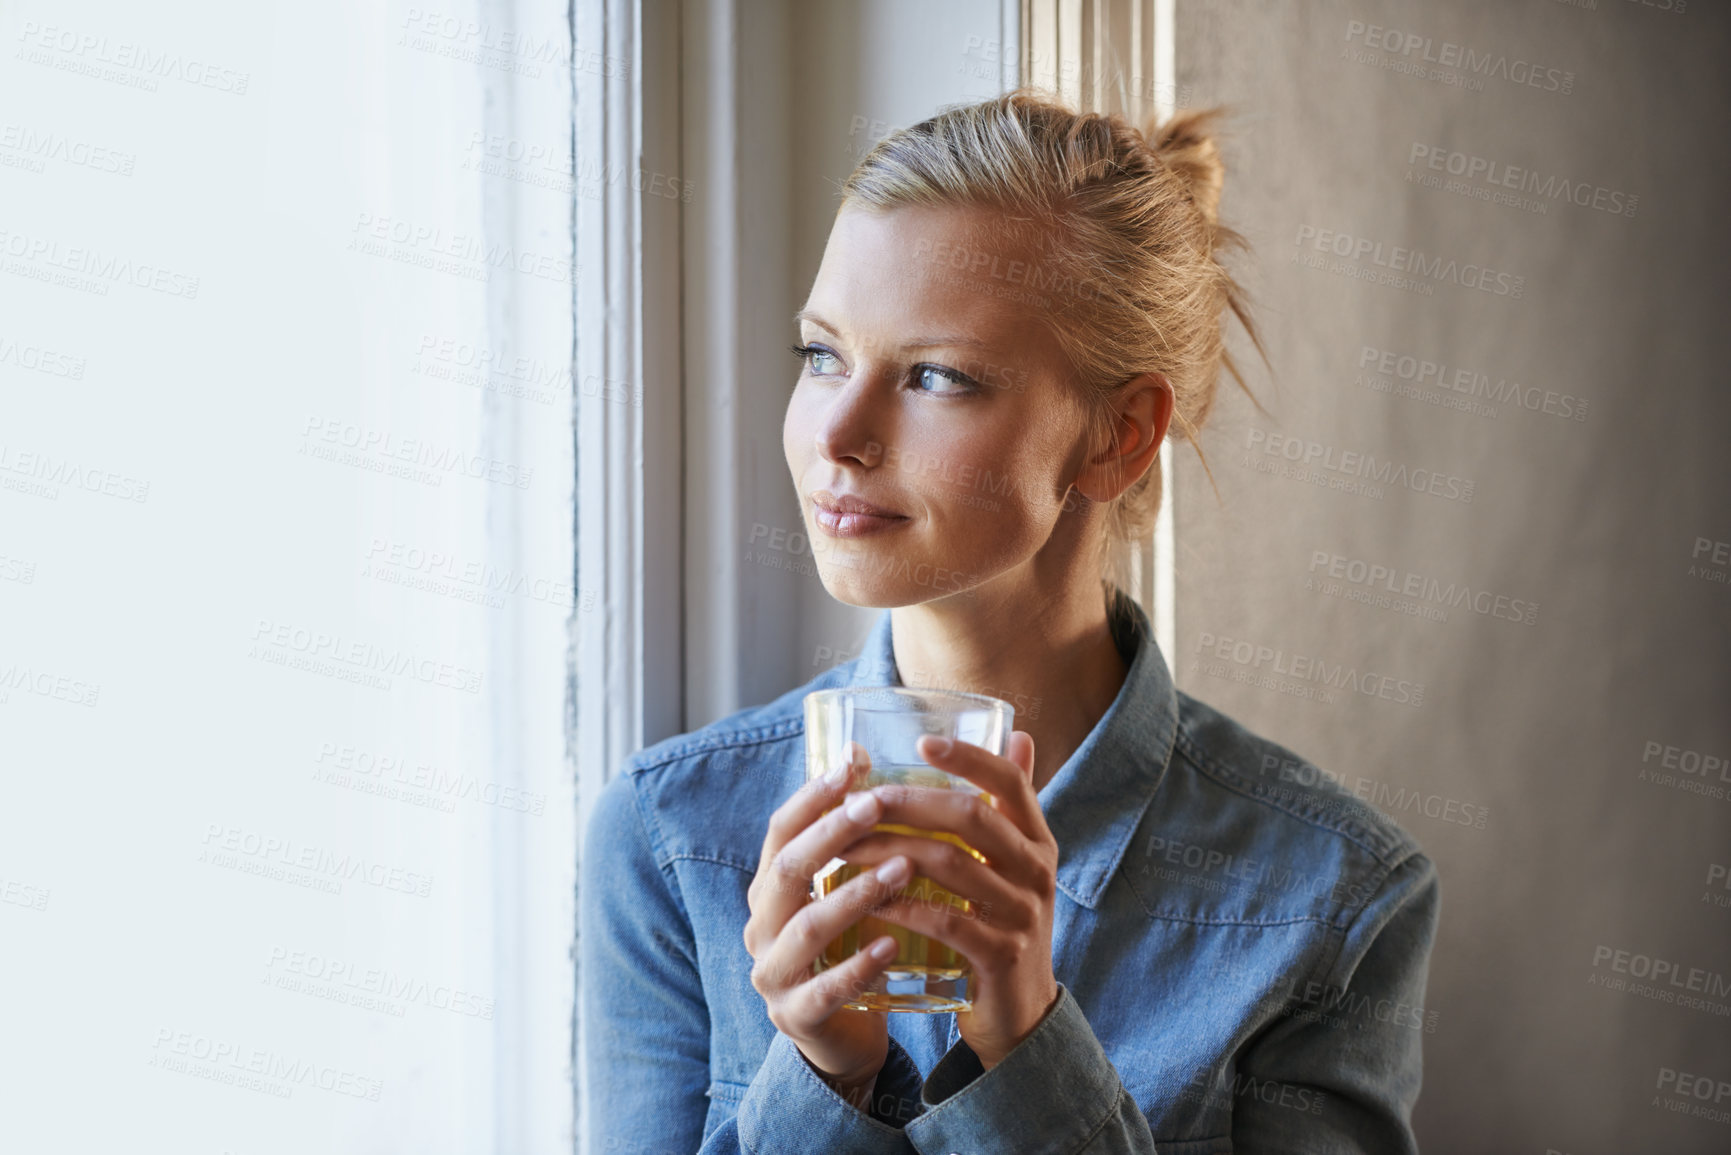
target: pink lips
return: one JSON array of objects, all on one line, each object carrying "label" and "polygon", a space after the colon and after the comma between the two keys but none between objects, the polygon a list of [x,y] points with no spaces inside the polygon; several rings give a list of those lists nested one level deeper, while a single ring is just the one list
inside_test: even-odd
[{"label": "pink lips", "polygon": [[837,496],[820,489],[812,494],[814,519],[825,532],[838,537],[856,537],[878,532],[909,521],[906,516],[897,514],[850,495]]}]

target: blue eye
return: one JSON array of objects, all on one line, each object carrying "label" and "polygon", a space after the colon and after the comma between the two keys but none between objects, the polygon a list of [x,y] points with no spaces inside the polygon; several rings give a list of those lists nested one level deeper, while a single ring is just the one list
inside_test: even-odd
[{"label": "blue eye", "polygon": [[[940,395],[965,395],[978,392],[980,387],[973,379],[959,371],[942,365],[926,363],[912,366],[911,375],[917,391]],[[803,361],[807,371],[814,376],[832,376],[844,374],[845,368],[838,354],[826,346],[814,344],[794,344],[790,350]]]},{"label": "blue eye", "polygon": [[[915,365],[914,372],[915,379],[922,387],[921,391],[936,393],[964,394],[976,391],[977,385],[965,375],[955,370],[942,366],[930,364]],[[934,383],[943,383],[936,388],[923,388]]]},{"label": "blue eye", "polygon": [[840,369],[839,357],[830,349],[819,345],[793,345],[792,352],[804,360],[808,369],[815,375],[832,375]]}]

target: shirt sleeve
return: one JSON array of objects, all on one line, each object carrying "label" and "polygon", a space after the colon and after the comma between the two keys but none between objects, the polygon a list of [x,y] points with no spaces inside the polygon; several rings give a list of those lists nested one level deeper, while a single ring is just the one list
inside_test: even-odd
[{"label": "shirt sleeve", "polygon": [[808,1155],[815,1150],[840,1155],[914,1155],[901,1127],[917,1107],[922,1076],[911,1056],[891,1036],[888,1055],[865,1111],[849,1103],[827,1084],[790,1040],[778,1032],[735,1113],[704,1138],[709,1109],[710,1022],[690,920],[671,871],[662,868],[630,774],[621,774],[604,787],[588,825],[582,854],[579,957],[586,1041],[583,1101],[591,1150],[626,1155]]},{"label": "shirt sleeve", "polygon": [[1429,954],[1438,921],[1439,889],[1434,864],[1417,851],[1395,866],[1346,931],[1335,962],[1323,977],[1295,992],[1282,1020],[1265,1032],[1239,1059],[1236,1073],[1222,1073],[1214,1093],[1232,1094],[1232,1137],[1234,1151],[1343,1155],[1416,1155],[1418,1147],[1410,1124],[1422,1077],[1422,1038],[1432,1021],[1423,1009]]},{"label": "shirt sleeve", "polygon": [[700,1155],[720,1155],[740,1151],[763,1155],[915,1155],[903,1127],[903,1115],[909,1105],[909,1092],[917,1096],[922,1076],[910,1055],[890,1036],[888,1056],[874,1086],[870,1103],[857,1106],[844,1099],[820,1076],[790,1039],[777,1032],[759,1069],[741,1100],[736,1117],[717,1131]]},{"label": "shirt sleeve", "polygon": [[585,1066],[582,1103],[592,1151],[655,1155],[686,1155],[699,1149],[708,1109],[710,1023],[691,926],[671,874],[658,865],[630,774],[620,774],[604,786],[586,830],[579,881],[579,957]]},{"label": "shirt sleeve", "polygon": [[1156,1148],[1147,1118],[1126,1090],[1072,993],[1059,981],[1059,997],[1034,1029],[988,1072],[965,1041],[957,1041],[927,1075],[921,1095],[925,1111],[907,1125],[908,1136],[921,1155],[944,1155],[961,1150],[973,1155],[1154,1155]]}]

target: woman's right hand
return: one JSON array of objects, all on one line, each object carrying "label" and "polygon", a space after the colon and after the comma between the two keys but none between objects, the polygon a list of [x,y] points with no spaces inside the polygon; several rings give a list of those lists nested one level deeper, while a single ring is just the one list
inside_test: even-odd
[{"label": "woman's right hand", "polygon": [[[814,976],[812,963],[841,932],[891,899],[911,880],[912,868],[905,855],[897,855],[874,870],[865,871],[820,901],[811,898],[813,875],[850,844],[869,832],[882,813],[876,798],[862,791],[849,800],[856,812],[838,804],[851,782],[861,780],[869,765],[862,748],[853,743],[850,774],[809,782],[778,808],[770,819],[756,874],[747,892],[751,914],[744,929],[745,946],[755,961],[750,977],[754,987],[765,999],[770,1019],[836,1091],[857,1104],[857,1094],[870,1086],[888,1057],[888,1038],[885,1012],[842,1011],[843,1005],[869,987],[895,956],[895,941],[886,934],[843,963]],[[888,943],[889,951],[879,957],[870,949]]]}]

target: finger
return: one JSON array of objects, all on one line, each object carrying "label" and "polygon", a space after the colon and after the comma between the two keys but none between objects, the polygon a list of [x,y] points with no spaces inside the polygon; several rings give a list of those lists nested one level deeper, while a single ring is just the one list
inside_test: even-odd
[{"label": "finger", "polygon": [[966,912],[947,903],[935,902],[912,895],[897,895],[873,912],[874,918],[925,936],[958,952],[979,972],[981,961],[997,958],[1002,952],[993,948],[995,943],[1002,945],[1002,936],[994,938],[997,919],[989,910],[983,918],[978,911]]},{"label": "finger", "polygon": [[[1016,883],[1029,884],[1037,876],[1033,868],[1038,856],[1029,838],[1005,814],[981,796],[964,790],[891,785],[874,787],[869,793],[879,798],[883,810],[877,826],[893,824],[919,830],[940,831],[954,835],[973,850],[985,856],[993,870]],[[858,842],[843,848],[849,861],[854,861]]]},{"label": "finger", "polygon": [[851,783],[858,781],[870,766],[869,758],[859,743],[849,743],[851,760],[822,777],[809,780],[772,813],[760,851],[759,864],[770,862],[789,840],[806,828],[826,810],[837,805]]},{"label": "finger", "polygon": [[760,852],[759,863],[746,892],[750,913],[741,935],[748,952],[755,959],[772,944],[789,918],[810,899],[810,880],[818,865],[803,868],[797,859],[784,854],[786,843],[826,811],[839,806],[850,784],[858,781],[869,766],[869,758],[857,743],[849,743],[848,753],[851,760],[822,777],[809,780],[772,814]]},{"label": "finger", "polygon": [[[1018,786],[1031,788],[1031,763],[1024,765],[1011,757],[994,754],[976,744],[958,740],[950,740],[934,735],[923,735],[917,752],[931,764],[968,780],[993,796],[1008,796],[1014,794]],[[1020,731],[1014,731],[1006,743],[1007,753],[1014,754],[1022,749],[1021,742],[1031,743],[1031,737]]]},{"label": "finger", "polygon": [[[960,913],[985,921],[992,917],[1000,921],[1011,917],[1011,912],[1030,907],[1027,891],[1014,883],[993,867],[983,863],[952,843],[927,837],[879,831],[868,834],[848,849],[848,861],[869,870],[897,855],[905,855],[913,864],[914,872],[969,904],[969,909],[957,908]],[[930,901],[941,902],[941,896],[934,895]]]},{"label": "finger", "polygon": [[782,1011],[791,1022],[802,1025],[808,1030],[815,1029],[849,1002],[857,1001],[892,963],[897,953],[897,941],[887,934],[873,940],[839,966],[833,967],[810,979],[784,999]]},{"label": "finger", "polygon": [[[856,791],[799,833],[778,851],[765,874],[774,885],[789,916],[810,893],[813,876],[841,854],[847,845],[881,819],[882,803],[868,791]],[[776,900],[762,896],[766,906]]]},{"label": "finger", "polygon": [[865,871],[820,901],[809,901],[785,923],[754,971],[753,983],[766,994],[789,989],[811,978],[813,962],[843,931],[876,910],[911,881],[913,869],[905,856],[898,856],[873,871]]},{"label": "finger", "polygon": [[1046,824],[1031,782],[1030,771],[1010,759],[993,754],[977,745],[961,741],[950,741],[946,750],[943,739],[928,735],[922,737],[918,753],[933,766],[967,780],[993,796],[994,805],[1031,839],[1045,840]]}]

